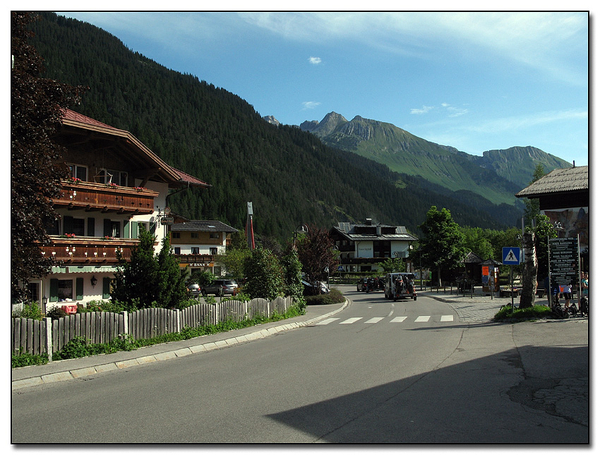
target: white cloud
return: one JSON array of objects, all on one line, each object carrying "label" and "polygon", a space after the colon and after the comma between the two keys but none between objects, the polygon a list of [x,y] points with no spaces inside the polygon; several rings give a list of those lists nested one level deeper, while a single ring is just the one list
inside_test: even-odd
[{"label": "white cloud", "polygon": [[467,114],[469,112],[468,109],[464,108],[459,108],[449,105],[451,104],[446,103],[442,103],[442,107],[444,107],[448,113],[450,118],[451,117],[456,117]]},{"label": "white cloud", "polygon": [[322,62],[321,58],[317,57],[312,57],[311,55],[308,60],[311,64],[316,65],[320,64]]},{"label": "white cloud", "polygon": [[313,109],[320,105],[322,103],[318,102],[312,101],[307,101],[302,103],[303,107],[303,110],[309,109]]},{"label": "white cloud", "polygon": [[425,114],[435,108],[432,106],[424,106],[421,108],[415,108],[411,109],[410,113],[412,114],[419,115]]},{"label": "white cloud", "polygon": [[471,125],[464,129],[481,133],[496,133],[500,131],[511,131],[559,122],[562,123],[569,120],[576,120],[587,119],[589,113],[584,110],[567,110],[563,111],[554,111],[540,112],[535,114],[529,115],[506,117],[487,121],[477,125]]}]

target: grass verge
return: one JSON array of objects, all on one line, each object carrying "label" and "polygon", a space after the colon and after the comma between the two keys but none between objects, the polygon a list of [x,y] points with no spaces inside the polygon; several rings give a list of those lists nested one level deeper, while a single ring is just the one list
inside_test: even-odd
[{"label": "grass verge", "polygon": [[533,305],[532,307],[521,309],[515,308],[513,312],[511,305],[506,305],[500,309],[500,310],[494,317],[494,321],[513,322],[521,322],[549,317],[552,313],[549,307],[542,305]]}]

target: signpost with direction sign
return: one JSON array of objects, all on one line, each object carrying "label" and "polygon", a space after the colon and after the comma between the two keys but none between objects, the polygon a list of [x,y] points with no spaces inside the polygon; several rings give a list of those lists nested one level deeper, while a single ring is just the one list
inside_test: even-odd
[{"label": "signpost with direction sign", "polygon": [[512,266],[520,264],[521,253],[521,249],[518,247],[503,247],[502,252],[502,261],[504,265],[510,265],[510,282],[511,290],[510,288],[511,298],[511,307],[514,311],[513,273],[513,268]]}]

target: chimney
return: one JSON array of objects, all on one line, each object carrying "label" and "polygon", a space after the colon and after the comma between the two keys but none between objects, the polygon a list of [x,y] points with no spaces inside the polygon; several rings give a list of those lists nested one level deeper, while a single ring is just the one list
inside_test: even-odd
[{"label": "chimney", "polygon": [[372,218],[366,218],[366,222],[365,224],[370,226],[371,224],[372,226]]}]

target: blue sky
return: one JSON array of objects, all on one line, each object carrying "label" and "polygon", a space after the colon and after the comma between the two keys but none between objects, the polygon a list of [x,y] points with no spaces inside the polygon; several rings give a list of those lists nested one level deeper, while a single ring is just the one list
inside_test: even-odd
[{"label": "blue sky", "polygon": [[334,111],[351,120],[355,115],[393,124],[425,139],[475,155],[487,150],[530,145],[578,165],[588,165],[588,13],[554,12],[154,12],[86,12],[68,13],[57,11],[63,15],[91,23],[118,37],[127,47],[173,70],[190,74],[240,96],[252,105],[262,116],[272,115],[282,123],[296,125],[306,120],[320,120],[328,113]]}]

